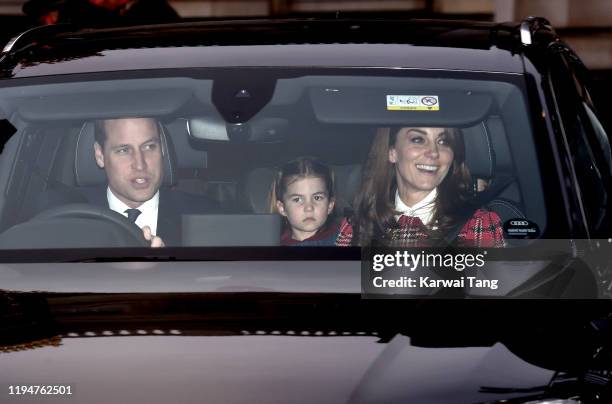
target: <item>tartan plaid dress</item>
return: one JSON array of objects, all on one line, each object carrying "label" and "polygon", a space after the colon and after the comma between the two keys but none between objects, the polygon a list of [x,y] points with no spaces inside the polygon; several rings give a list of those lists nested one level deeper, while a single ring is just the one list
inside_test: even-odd
[{"label": "tartan plaid dress", "polygon": [[[504,247],[505,243],[503,235],[503,230],[499,216],[494,212],[489,211],[479,208],[461,229],[457,237],[458,244],[471,247]],[[410,247],[419,246],[423,240],[429,238],[426,228],[422,221],[417,217],[402,215],[398,221],[398,226],[389,230],[390,245],[398,247]],[[336,241],[336,246],[352,246],[353,227],[345,217],[340,226],[340,231]]]}]

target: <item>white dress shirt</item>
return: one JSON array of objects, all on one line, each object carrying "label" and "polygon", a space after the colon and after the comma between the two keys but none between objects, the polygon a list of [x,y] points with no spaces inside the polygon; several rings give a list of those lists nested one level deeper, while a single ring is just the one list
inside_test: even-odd
[{"label": "white dress shirt", "polygon": [[399,220],[400,216],[405,215],[407,216],[418,217],[424,225],[429,226],[430,223],[433,217],[433,212],[435,205],[435,201],[437,194],[437,190],[435,187],[425,198],[411,207],[405,204],[401,199],[398,191],[396,191],[395,200],[395,210],[401,214],[395,216],[396,220]]},{"label": "white dress shirt", "polygon": [[[149,226],[153,235],[156,235],[159,201],[159,191],[157,191],[153,197],[136,208],[141,211],[135,222],[140,227]],[[107,189],[107,195],[108,205],[110,209],[119,213],[126,217],[127,217],[127,213],[125,211],[131,208],[115,196],[109,186]]]}]

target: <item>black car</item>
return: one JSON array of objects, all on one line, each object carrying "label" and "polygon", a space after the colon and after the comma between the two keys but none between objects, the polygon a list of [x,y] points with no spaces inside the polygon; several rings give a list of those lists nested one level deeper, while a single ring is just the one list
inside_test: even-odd
[{"label": "black car", "polygon": [[[0,107],[5,145],[0,157],[0,379],[8,399],[36,399],[35,395],[82,402],[232,402],[601,403],[611,400],[612,351],[610,346],[612,229],[611,204],[612,152],[588,90],[587,69],[544,19],[533,17],[519,24],[418,20],[363,20],[323,19],[222,21],[83,30],[66,25],[35,28],[9,41],[0,58]],[[357,216],[371,172],[374,143],[385,130],[417,129],[419,143],[435,128],[435,152],[456,158],[459,149],[447,152],[448,137],[457,140],[464,157],[469,211],[460,226],[432,244],[399,247],[374,238],[371,243],[342,243],[343,230]],[[315,193],[316,202],[327,200],[324,224],[339,231],[323,238],[315,214],[302,220],[312,243],[300,243],[285,201],[274,201],[281,166],[295,159],[323,164],[334,174],[335,190]],[[131,169],[144,171],[153,152],[160,169],[130,177],[128,187],[137,194],[158,180],[155,214],[153,233],[162,238],[162,248],[154,248],[128,210],[112,208],[113,179],[109,168],[131,152]],[[144,121],[160,142],[145,139],[135,152],[128,141],[111,147],[112,161],[99,137],[113,120]],[[377,259],[403,256],[449,258],[452,271],[415,264],[405,277],[398,277],[399,258],[379,273]],[[487,230],[464,224],[475,211],[494,219],[495,245],[488,243]],[[429,181],[446,166],[420,162],[407,171]],[[457,245],[456,240],[477,239],[477,245]]]}]

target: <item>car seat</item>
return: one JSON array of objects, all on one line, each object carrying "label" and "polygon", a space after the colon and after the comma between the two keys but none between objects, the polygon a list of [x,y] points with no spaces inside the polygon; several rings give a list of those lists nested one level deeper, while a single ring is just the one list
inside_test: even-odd
[{"label": "car seat", "polygon": [[513,173],[513,165],[509,147],[503,128],[503,124],[498,116],[493,116],[475,126],[462,129],[465,146],[466,162],[475,186],[477,179],[483,179],[490,182],[488,189],[475,196],[482,201],[485,207],[497,213],[503,223],[513,218],[524,218],[519,189]]}]

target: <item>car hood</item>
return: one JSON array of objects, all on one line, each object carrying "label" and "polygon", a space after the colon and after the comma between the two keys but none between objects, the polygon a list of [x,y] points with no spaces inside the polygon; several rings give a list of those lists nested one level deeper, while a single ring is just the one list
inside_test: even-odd
[{"label": "car hood", "polygon": [[[130,402],[293,403],[336,403],[407,402],[446,403],[488,401],[521,395],[516,389],[530,389],[548,384],[554,372],[530,364],[515,356],[501,342],[488,347],[426,348],[412,345],[409,337],[397,335],[387,344],[380,344],[376,336],[331,336],[253,335],[231,336],[188,336],[165,335],[96,336],[64,337],[59,345],[0,353],[0,378],[3,385],[70,385],[75,400],[91,402]],[[496,393],[495,389],[509,389],[506,393]]]},{"label": "car hood", "polygon": [[[363,299],[359,293],[359,262],[310,261],[296,265],[286,262],[242,262],[173,263],[12,264],[0,266],[0,279],[5,290],[0,290],[0,382],[4,385],[69,385],[78,402],[146,402],[379,403],[410,402],[427,403],[484,402],[542,394],[559,373],[570,372],[579,376],[587,369],[609,369],[609,305],[592,302],[471,300]],[[588,325],[602,316],[608,320],[595,327]],[[65,396],[47,398],[65,401]]]}]

